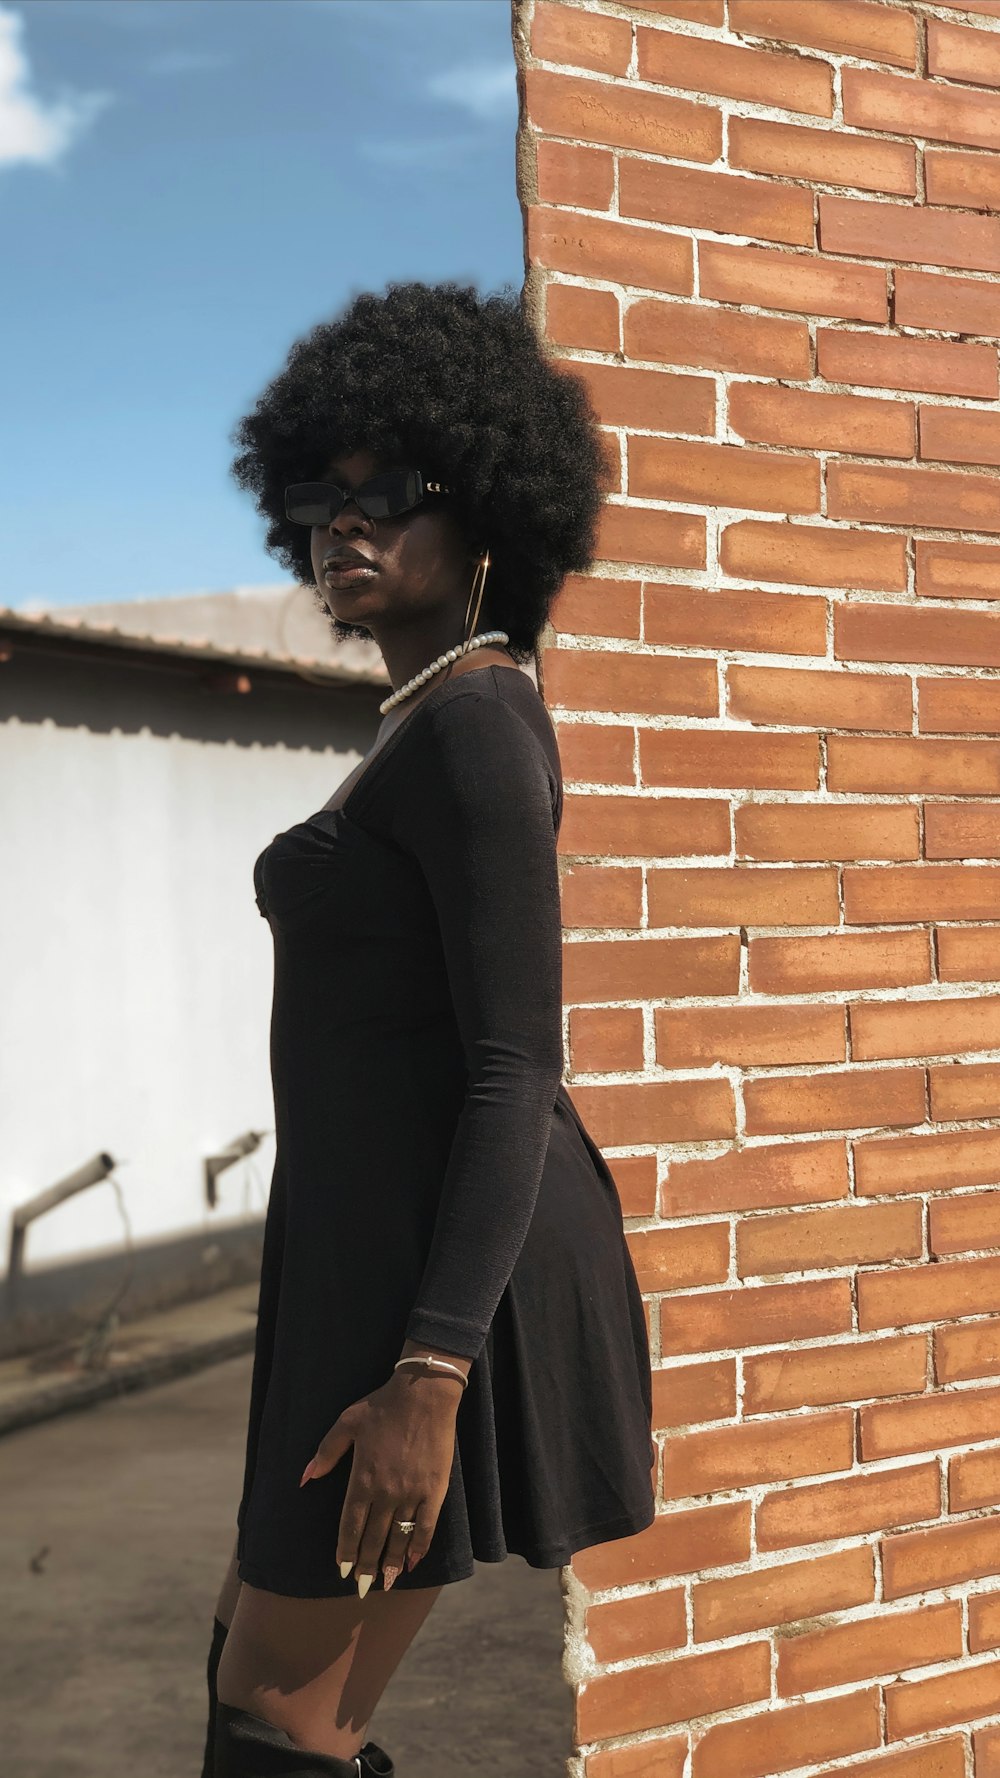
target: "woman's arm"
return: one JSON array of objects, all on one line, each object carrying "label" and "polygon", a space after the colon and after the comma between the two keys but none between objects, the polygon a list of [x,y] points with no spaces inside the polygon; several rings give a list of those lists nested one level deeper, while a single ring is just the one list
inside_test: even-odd
[{"label": "woman's arm", "polygon": [[[467,1068],[467,1090],[452,1144],[426,1267],[408,1319],[404,1352],[420,1350],[471,1362],[478,1355],[525,1238],[537,1196],[563,1064],[562,1028],[561,924],[551,771],[540,742],[520,716],[498,696],[474,690],[446,702],[428,717],[415,739],[409,779],[393,821],[394,838],[418,861],[437,914],[448,980]],[[418,1366],[401,1373],[422,1376]]]}]

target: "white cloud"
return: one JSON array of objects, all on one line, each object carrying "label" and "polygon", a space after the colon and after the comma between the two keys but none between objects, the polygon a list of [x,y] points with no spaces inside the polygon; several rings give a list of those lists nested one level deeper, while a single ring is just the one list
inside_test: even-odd
[{"label": "white cloud", "polygon": [[479,118],[488,120],[516,116],[517,106],[516,76],[513,60],[494,63],[467,63],[443,70],[429,78],[425,89],[430,97],[449,101],[471,112]]},{"label": "white cloud", "polygon": [[0,4],[0,167],[26,163],[55,165],[104,107],[114,100],[110,92],[72,93],[47,103],[31,90],[31,70],[23,45],[24,19],[18,12]]},{"label": "white cloud", "polygon": [[362,138],[356,144],[359,155],[370,162],[387,166],[419,167],[427,169],[454,167],[457,159],[483,149],[483,136],[478,133],[435,138],[423,137],[395,139],[390,137]]}]

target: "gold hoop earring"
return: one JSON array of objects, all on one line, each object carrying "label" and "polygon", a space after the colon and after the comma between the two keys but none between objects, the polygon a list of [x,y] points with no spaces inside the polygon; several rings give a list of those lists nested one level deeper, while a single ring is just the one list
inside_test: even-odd
[{"label": "gold hoop earring", "polygon": [[[463,649],[467,648],[478,623],[490,562],[489,550],[488,549],[476,567],[466,611],[463,642]],[[473,602],[476,608],[473,613]]]}]

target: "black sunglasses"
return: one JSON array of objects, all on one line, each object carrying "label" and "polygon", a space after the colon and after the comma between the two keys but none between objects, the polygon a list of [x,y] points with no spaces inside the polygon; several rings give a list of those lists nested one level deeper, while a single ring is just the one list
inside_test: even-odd
[{"label": "black sunglasses", "polygon": [[353,490],[343,488],[336,483],[309,482],[288,486],[285,490],[285,515],[291,523],[308,527],[326,526],[338,515],[349,500],[353,499],[364,513],[371,518],[395,517],[418,506],[427,495],[447,495],[452,491],[439,482],[425,480],[418,469],[398,468],[375,475]]}]

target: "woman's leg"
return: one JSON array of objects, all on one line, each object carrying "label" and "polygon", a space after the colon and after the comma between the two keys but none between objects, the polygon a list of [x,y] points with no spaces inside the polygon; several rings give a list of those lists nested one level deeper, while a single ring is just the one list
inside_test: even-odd
[{"label": "woman's leg", "polygon": [[217,1677],[219,1701],[258,1716],[284,1730],[299,1747],[351,1760],[366,1741],[369,1720],[390,1679],[442,1591],[441,1586],[388,1592],[373,1587],[366,1597],[296,1598],[266,1592],[243,1582],[240,1589]]}]

